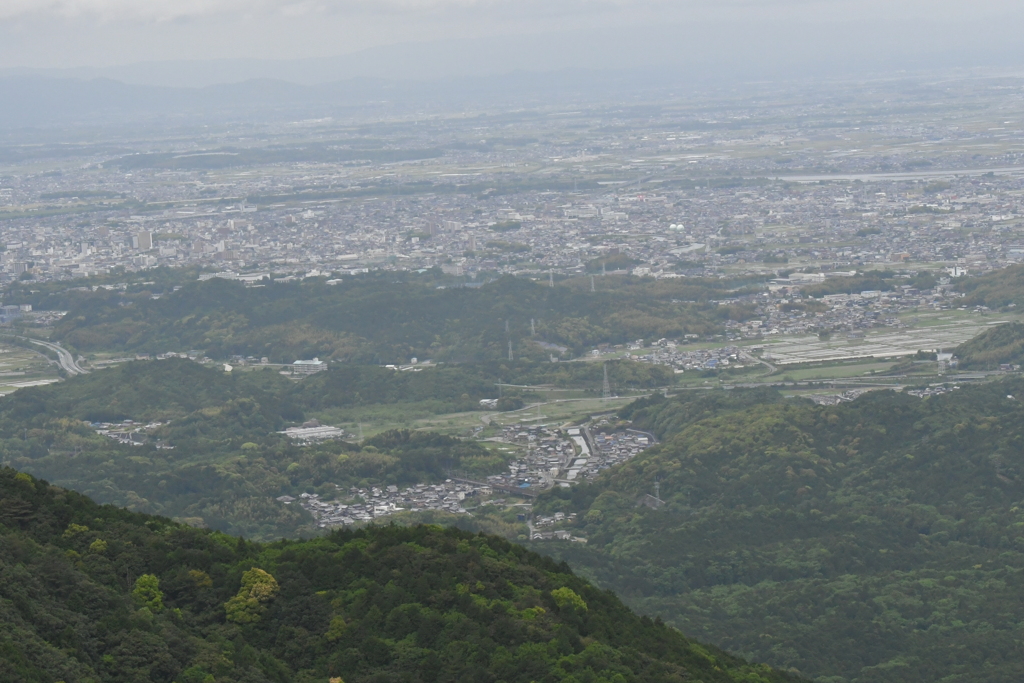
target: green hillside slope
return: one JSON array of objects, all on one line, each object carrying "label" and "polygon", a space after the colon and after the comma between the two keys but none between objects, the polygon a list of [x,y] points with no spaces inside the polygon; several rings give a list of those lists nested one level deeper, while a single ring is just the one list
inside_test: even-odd
[{"label": "green hillside slope", "polygon": [[996,326],[986,330],[972,339],[962,344],[955,349],[954,353],[959,360],[960,367],[966,369],[991,369],[1003,364],[1021,364],[1024,360],[1024,324],[1015,322]]},{"label": "green hillside slope", "polygon": [[[306,282],[272,283],[256,288],[217,278],[192,283],[155,300],[147,294],[100,290],[70,298],[54,295],[53,305],[70,306],[70,311],[56,326],[54,337],[82,351],[118,349],[149,352],[200,350],[217,359],[236,354],[269,357],[274,363],[316,357],[368,363],[406,362],[412,357],[458,362],[507,358],[508,341],[512,340],[516,355],[547,360],[552,348],[533,343],[540,340],[569,348],[568,355],[577,355],[595,344],[718,332],[726,318],[744,319],[753,309],[739,306],[719,306],[712,300],[734,296],[728,293],[737,283],[715,280],[649,281],[620,278],[602,279],[601,290],[593,293],[580,286],[547,287],[531,281],[509,277],[475,288],[438,288],[434,281],[393,282],[395,276],[384,273],[329,286],[319,279]],[[23,295],[12,291],[10,299],[20,301]],[[36,307],[51,305],[42,299]]]},{"label": "green hillside slope", "polygon": [[[747,656],[833,683],[997,682],[1018,680],[1024,665],[1024,412],[1024,381],[1018,379],[964,388],[925,400],[891,392],[870,393],[851,403],[827,407],[796,400],[767,400],[740,392],[696,393],[675,399],[638,403],[632,412],[637,424],[659,431],[666,440],[589,485],[554,492],[538,502],[538,512],[577,512],[576,534],[589,538],[589,544],[539,544],[603,586],[617,590],[631,606]],[[657,480],[665,505],[658,510],[636,505],[641,495],[652,493]]]},{"label": "green hillside slope", "polygon": [[[385,483],[401,485],[443,479],[449,467],[484,474],[503,469],[505,462],[478,444],[432,433],[399,431],[371,438],[357,446],[339,440],[300,446],[278,432],[290,421],[302,420],[305,407],[324,407],[372,396],[373,381],[349,382],[346,372],[325,372],[298,385],[272,371],[227,374],[181,359],[133,363],[73,378],[60,384],[24,389],[0,399],[0,462],[94,497],[98,501],[178,518],[263,540],[309,532],[312,519],[299,507],[280,504],[273,499],[286,493],[296,495],[308,489],[333,495],[335,488]],[[100,434],[88,422],[116,422],[135,421],[123,429],[160,422],[146,430],[142,445],[123,444]],[[396,373],[380,369],[374,376],[394,377]],[[429,378],[432,372],[414,373]]]},{"label": "green hillside slope", "polygon": [[957,290],[966,293],[961,305],[973,306],[983,305],[993,309],[1004,309],[1024,307],[1024,265],[1015,265],[993,271],[980,276],[960,279],[957,283]]},{"label": "green hillside slope", "polygon": [[102,505],[4,467],[0,471],[0,680],[24,683],[123,683],[266,683],[418,681],[497,681],[773,683],[795,679],[762,666],[750,665],[713,648],[694,643],[660,622],[637,617],[610,593],[596,589],[563,566],[499,539],[437,527],[375,528],[308,541],[283,541],[266,546]]}]

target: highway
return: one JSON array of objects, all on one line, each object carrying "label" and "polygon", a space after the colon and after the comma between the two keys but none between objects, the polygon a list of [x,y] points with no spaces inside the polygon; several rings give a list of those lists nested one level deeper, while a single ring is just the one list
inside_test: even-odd
[{"label": "highway", "polygon": [[83,369],[78,365],[70,352],[55,344],[40,340],[23,337],[21,339],[26,339],[32,343],[50,349],[58,354],[58,362],[63,369],[71,376],[82,374],[88,374],[88,371]]},{"label": "highway", "polygon": [[769,368],[769,371],[763,376],[767,377],[777,372],[777,367],[760,358],[753,356],[745,351],[741,351],[740,354],[743,359],[749,362],[754,362],[762,364]]}]

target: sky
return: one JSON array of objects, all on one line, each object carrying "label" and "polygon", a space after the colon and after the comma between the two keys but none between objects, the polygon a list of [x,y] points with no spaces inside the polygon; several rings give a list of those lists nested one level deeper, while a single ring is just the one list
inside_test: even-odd
[{"label": "sky", "polygon": [[[462,45],[431,67],[440,75],[467,70],[534,69],[588,66],[671,64],[681,68],[711,68],[724,62],[738,67],[776,64],[780,70],[817,63],[839,67],[862,64],[874,69],[922,68],[934,63],[943,66],[1024,66],[1024,51],[1017,36],[1024,27],[1024,2],[1009,0],[0,0],[0,70],[18,67],[68,69],[186,60],[294,60],[326,58],[372,50],[396,74],[453,45]],[[356,60],[335,73],[340,76],[359,75],[360,69],[373,70],[373,63]],[[387,60],[394,47],[409,44],[432,46],[403,52],[404,59]],[[250,67],[244,74],[260,76],[260,67]]]}]

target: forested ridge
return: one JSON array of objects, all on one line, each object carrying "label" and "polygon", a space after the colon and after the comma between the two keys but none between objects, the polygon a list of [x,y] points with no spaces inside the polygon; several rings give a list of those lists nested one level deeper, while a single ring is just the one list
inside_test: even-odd
[{"label": "forested ridge", "polygon": [[[622,413],[665,440],[592,483],[553,492],[538,500],[538,509],[578,513],[576,533],[588,537],[588,544],[547,544],[542,547],[605,587],[615,590],[633,607],[738,653],[830,683],[1017,681],[1024,666],[1024,425],[1024,380],[1014,378],[923,399],[890,391],[872,392],[850,403],[826,407],[761,391],[698,391],[672,398],[644,398]],[[643,494],[652,494],[657,481],[664,504],[659,510],[636,505]]]},{"label": "forested ridge", "polygon": [[957,281],[957,289],[965,294],[962,305],[972,306],[983,305],[995,310],[1008,310],[1013,308],[1024,307],[1024,264],[1017,264],[993,271],[977,277],[963,278]]},{"label": "forested ridge", "polygon": [[697,644],[659,621],[635,616],[610,592],[598,590],[562,566],[499,538],[433,526],[373,528],[343,532],[308,541],[283,541],[264,545],[93,502],[85,497],[6,467],[0,469],[0,680],[24,682],[198,683],[411,682],[508,682],[550,681],[606,683],[780,683],[797,679],[762,665],[751,665],[710,646]]},{"label": "forested ridge", "polygon": [[[82,351],[119,349],[150,353],[199,350],[216,359],[236,355],[266,357],[277,363],[315,357],[374,364],[407,362],[411,357],[457,362],[506,359],[510,339],[516,355],[547,360],[550,354],[572,357],[597,344],[720,332],[726,319],[744,319],[753,313],[753,306],[719,306],[715,300],[729,298],[732,287],[742,284],[721,280],[656,281],[614,277],[602,278],[601,289],[593,293],[581,285],[549,287],[525,279],[506,277],[477,288],[434,286],[431,282],[394,281],[395,274],[378,273],[327,286],[322,279],[285,283],[269,282],[263,287],[247,288],[240,283],[217,278],[191,283],[155,299],[147,293],[100,290],[71,297],[53,295],[53,301],[12,291],[11,300],[34,299],[37,306],[70,306],[68,314],[56,326],[53,338]],[[565,353],[537,342],[566,348]]]},{"label": "forested ridge", "polygon": [[956,348],[954,353],[958,359],[960,367],[966,369],[993,369],[1002,364],[1020,365],[1024,360],[1024,323],[1012,322],[991,327]]}]

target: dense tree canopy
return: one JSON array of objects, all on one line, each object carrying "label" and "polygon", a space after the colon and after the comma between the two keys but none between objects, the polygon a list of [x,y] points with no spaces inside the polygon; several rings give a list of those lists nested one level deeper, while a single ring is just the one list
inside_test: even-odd
[{"label": "dense tree canopy", "polygon": [[1013,322],[994,326],[957,347],[954,352],[958,359],[961,367],[965,369],[993,369],[1002,364],[1013,364],[1020,365],[1024,360],[1024,324]]},{"label": "dense tree canopy", "polygon": [[731,282],[718,280],[648,281],[626,278],[608,278],[597,293],[573,286],[546,287],[529,280],[507,277],[478,288],[441,288],[419,281],[395,282],[393,274],[381,273],[328,286],[321,280],[267,284],[256,289],[218,278],[188,284],[160,298],[103,289],[56,303],[71,304],[69,314],[58,323],[53,337],[80,350],[115,349],[149,352],[200,350],[217,359],[235,354],[268,357],[276,363],[315,357],[367,363],[402,363],[413,357],[458,362],[506,358],[508,342],[513,341],[515,355],[546,360],[554,348],[536,343],[566,347],[567,358],[597,344],[718,332],[726,318],[752,314],[752,308],[718,306],[713,300],[729,297]]},{"label": "dense tree canopy", "polygon": [[435,527],[389,527],[337,533],[312,541],[286,541],[263,545],[107,506],[8,468],[0,468],[0,679],[25,683],[150,683],[322,683],[330,677],[353,683],[376,681],[478,683],[549,681],[609,683],[703,681],[707,683],[779,683],[795,679],[761,665],[750,665],[715,648],[699,645],[659,622],[635,616],[610,593],[597,590],[565,567],[497,538]]},{"label": "dense tree canopy", "polygon": [[[852,402],[829,407],[755,392],[693,392],[671,399],[645,399],[626,411],[639,425],[659,433],[665,441],[590,484],[552,492],[538,501],[539,509],[578,513],[576,534],[587,536],[589,544],[549,544],[542,546],[646,613],[659,615],[688,634],[705,638],[748,656],[832,683],[963,681],[991,682],[1015,680],[1024,666],[1019,624],[1024,623],[1024,424],[1024,379],[964,387],[925,400],[889,391],[872,392]],[[658,510],[636,505],[641,496],[652,493],[657,480],[664,505]]]},{"label": "dense tree canopy", "polygon": [[966,294],[962,305],[972,306],[983,305],[995,310],[1024,307],[1024,265],[1018,264],[990,272],[978,277],[963,278],[957,281],[957,288]]}]

